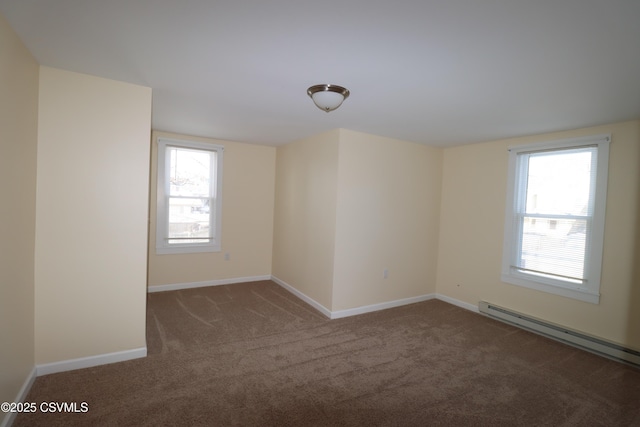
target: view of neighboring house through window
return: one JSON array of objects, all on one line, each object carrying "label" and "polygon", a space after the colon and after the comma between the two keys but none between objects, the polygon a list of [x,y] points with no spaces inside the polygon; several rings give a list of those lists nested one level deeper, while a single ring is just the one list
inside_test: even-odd
[{"label": "view of neighboring house through window", "polygon": [[223,147],[205,143],[164,139],[158,139],[158,176],[156,249],[158,253],[211,252],[220,250],[221,175]]},{"label": "view of neighboring house through window", "polygon": [[595,303],[599,302],[599,294],[606,195],[609,136],[594,137],[515,147],[510,148],[509,189],[505,230],[505,245],[502,277],[505,282],[532,288]]}]

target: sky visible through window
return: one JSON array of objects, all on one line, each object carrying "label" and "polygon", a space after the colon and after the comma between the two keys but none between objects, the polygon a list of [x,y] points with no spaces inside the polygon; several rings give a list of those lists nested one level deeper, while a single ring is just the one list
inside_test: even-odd
[{"label": "sky visible through window", "polygon": [[590,196],[591,178],[592,151],[585,151],[566,150],[567,152],[532,155],[529,159],[529,169],[527,187],[527,213],[538,213],[572,215],[586,215]]}]

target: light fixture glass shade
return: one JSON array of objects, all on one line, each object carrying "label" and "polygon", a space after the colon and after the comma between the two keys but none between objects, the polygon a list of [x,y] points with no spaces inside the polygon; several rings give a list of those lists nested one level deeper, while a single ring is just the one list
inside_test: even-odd
[{"label": "light fixture glass shade", "polygon": [[317,107],[326,112],[332,111],[338,108],[349,95],[350,93],[347,89],[340,86],[325,84],[323,85],[317,85],[310,87],[307,91],[308,95],[310,96]]}]

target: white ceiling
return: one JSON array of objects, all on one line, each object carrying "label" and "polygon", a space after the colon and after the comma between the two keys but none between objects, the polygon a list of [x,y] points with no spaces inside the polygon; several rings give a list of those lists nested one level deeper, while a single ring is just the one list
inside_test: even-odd
[{"label": "white ceiling", "polygon": [[[153,129],[261,144],[278,145],[338,127],[443,147],[640,118],[640,0],[268,0],[0,0],[0,11],[41,64],[143,85],[153,88]],[[348,87],[352,94],[338,110],[327,114],[316,108],[305,92],[309,86],[324,82]]]}]

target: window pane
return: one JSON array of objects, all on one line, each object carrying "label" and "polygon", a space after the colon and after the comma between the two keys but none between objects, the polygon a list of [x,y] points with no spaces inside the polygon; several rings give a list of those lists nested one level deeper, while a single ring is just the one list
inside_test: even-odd
[{"label": "window pane", "polygon": [[590,215],[591,173],[592,157],[595,153],[595,147],[576,150],[569,150],[532,154],[529,158],[526,198],[526,213],[556,214],[563,215]]},{"label": "window pane", "polygon": [[169,171],[170,183],[169,195],[173,196],[200,196],[209,197],[211,194],[210,190],[213,184],[210,181],[211,173],[210,169],[212,166],[215,154],[214,152],[185,149],[183,148],[169,147],[170,159]]},{"label": "window pane", "polygon": [[211,233],[210,227],[211,221],[211,203],[209,198],[169,198],[169,243],[206,243],[210,241]]},{"label": "window pane", "polygon": [[518,267],[533,274],[544,273],[565,278],[580,283],[584,277],[584,267],[586,248],[587,220],[562,220],[540,217],[533,218],[525,216],[523,220],[521,257]]}]

